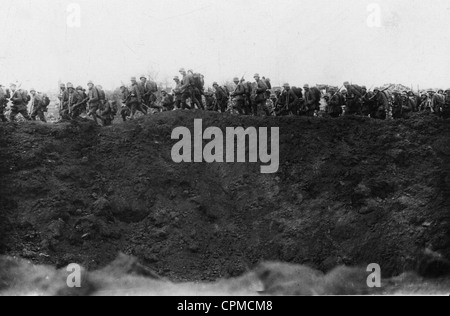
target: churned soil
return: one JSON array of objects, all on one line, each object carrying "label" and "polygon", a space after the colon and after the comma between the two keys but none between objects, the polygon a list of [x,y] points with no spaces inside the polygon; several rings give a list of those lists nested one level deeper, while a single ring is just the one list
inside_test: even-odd
[{"label": "churned soil", "polygon": [[[35,264],[44,264],[60,268],[75,262],[91,270],[104,268],[121,253],[134,256],[154,272],[175,281],[206,281],[242,275],[262,262],[272,261],[301,264],[327,273],[339,265],[362,266],[377,262],[387,278],[407,271],[420,269],[420,255],[425,249],[440,254],[443,261],[450,259],[450,122],[423,113],[409,120],[379,121],[357,117],[335,119],[319,118],[255,118],[213,113],[180,111],[143,117],[134,121],[103,128],[88,121],[45,125],[38,122],[0,124],[0,254],[28,259]],[[196,118],[203,118],[203,127],[280,127],[280,170],[274,174],[260,174],[260,163],[174,163],[171,156],[172,146],[178,141],[170,139],[173,129],[182,125],[192,129]],[[439,274],[439,267],[424,272]]]}]

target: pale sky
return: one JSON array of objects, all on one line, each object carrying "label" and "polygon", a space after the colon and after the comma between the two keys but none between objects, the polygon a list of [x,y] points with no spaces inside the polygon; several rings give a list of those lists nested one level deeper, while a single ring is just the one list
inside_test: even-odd
[{"label": "pale sky", "polygon": [[[128,83],[131,76],[158,74],[158,81],[171,80],[181,67],[205,74],[208,85],[215,81],[222,83],[237,76],[251,79],[256,72],[270,78],[275,86],[288,81],[291,85],[316,84],[329,84],[340,85],[346,80],[370,86],[388,83],[401,83],[405,85],[424,88],[434,87],[450,88],[450,0],[243,0],[0,0],[0,83],[6,85],[17,80],[26,88],[33,87],[41,91],[57,87],[59,80],[85,86],[89,79],[109,89],[119,86],[121,82]],[[77,2],[81,8],[81,28],[68,27],[67,6]],[[368,4],[380,4],[381,12],[381,28],[368,27]]]}]

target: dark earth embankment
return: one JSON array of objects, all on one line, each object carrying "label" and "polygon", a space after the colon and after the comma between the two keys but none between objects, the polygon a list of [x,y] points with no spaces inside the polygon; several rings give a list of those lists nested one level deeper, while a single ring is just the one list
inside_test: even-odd
[{"label": "dark earth embankment", "polygon": [[[240,275],[264,261],[278,261],[308,265],[326,272],[339,265],[360,266],[379,263],[386,278],[417,269],[421,253],[427,248],[450,260],[450,123],[426,114],[409,120],[382,122],[364,118],[318,119],[296,118],[258,118],[183,111],[142,118],[130,123],[100,128],[88,122],[67,124],[45,125],[38,123],[0,124],[0,254],[30,259],[33,263],[53,265],[59,268],[71,263],[78,263],[91,270],[104,267],[115,259],[119,252],[134,256],[157,273],[173,280],[194,281],[215,279]],[[259,164],[175,164],[171,157],[171,148],[177,142],[170,139],[173,128],[180,126],[193,127],[193,118],[203,118],[203,126],[231,127],[235,126],[280,127],[280,171],[276,174],[262,175]]]}]

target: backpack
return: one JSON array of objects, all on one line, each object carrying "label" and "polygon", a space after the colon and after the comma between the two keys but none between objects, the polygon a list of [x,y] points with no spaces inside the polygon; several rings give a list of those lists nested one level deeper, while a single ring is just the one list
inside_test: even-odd
[{"label": "backpack", "polygon": [[322,95],[319,89],[315,87],[312,87],[310,90],[313,95],[314,95],[315,99],[319,102],[321,99]]},{"label": "backpack", "polygon": [[99,99],[99,101],[104,102],[102,101],[106,101],[106,93],[104,92],[105,91],[98,88],[96,88],[98,93]]},{"label": "backpack", "polygon": [[31,97],[28,93],[28,91],[24,90],[22,90],[21,93],[23,102],[27,104],[31,101]]},{"label": "backpack", "polygon": [[205,90],[204,89],[204,80],[202,79],[202,75],[198,73],[197,73],[193,75],[193,82],[195,87],[201,91]]},{"label": "backpack", "polygon": [[268,90],[272,90],[271,82],[270,81],[266,79],[265,81],[266,87],[267,85]]},{"label": "backpack", "polygon": [[245,90],[245,94],[249,96],[250,95],[252,94],[253,87],[251,82],[246,82],[244,85]]},{"label": "backpack", "polygon": [[42,97],[42,103],[44,108],[47,108],[49,106],[50,102],[50,101],[49,97],[45,94],[43,94]]},{"label": "backpack", "polygon": [[295,95],[300,99],[304,98],[303,97],[302,89],[301,88],[293,87],[292,88],[292,89]]}]

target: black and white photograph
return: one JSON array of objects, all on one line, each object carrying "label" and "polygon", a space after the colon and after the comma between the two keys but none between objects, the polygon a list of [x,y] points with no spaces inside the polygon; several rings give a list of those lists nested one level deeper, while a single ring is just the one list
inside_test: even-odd
[{"label": "black and white photograph", "polygon": [[160,297],[151,303],[168,312],[226,313],[239,311],[280,312],[300,296],[450,296],[450,0],[0,0],[0,296],[137,296]]}]

